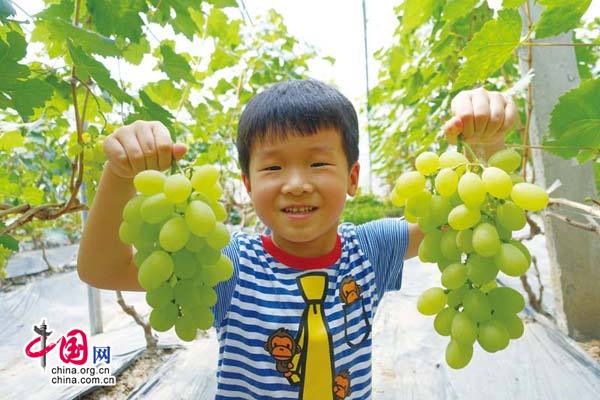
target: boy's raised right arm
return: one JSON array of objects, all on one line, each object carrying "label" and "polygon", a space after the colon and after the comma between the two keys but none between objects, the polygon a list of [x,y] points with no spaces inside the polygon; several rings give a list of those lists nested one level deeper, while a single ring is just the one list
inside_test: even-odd
[{"label": "boy's raised right arm", "polygon": [[77,268],[80,279],[91,286],[103,289],[131,291],[143,291],[137,280],[137,269],[133,263],[133,254],[132,246],[124,244],[120,241],[118,233],[124,206],[136,193],[133,184],[133,179],[137,173],[147,169],[164,170],[168,169],[173,158],[179,159],[186,153],[186,147],[181,144],[173,144],[167,128],[158,121],[137,121],[129,125],[119,128],[104,140],[104,149],[107,159],[92,206],[89,211],[80,242],[77,264]]}]

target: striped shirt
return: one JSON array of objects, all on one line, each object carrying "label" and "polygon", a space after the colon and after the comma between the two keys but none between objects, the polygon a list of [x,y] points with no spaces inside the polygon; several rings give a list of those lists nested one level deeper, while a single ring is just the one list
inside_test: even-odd
[{"label": "striped shirt", "polygon": [[234,272],[232,279],[217,285],[218,302],[213,308],[219,343],[216,399],[279,399],[330,400],[369,399],[371,394],[371,326],[380,300],[386,291],[400,289],[404,256],[408,245],[408,225],[403,218],[386,218],[359,225],[344,223],[339,225],[336,245],[330,253],[316,258],[303,258],[291,255],[276,247],[269,236],[240,232],[233,232],[230,243],[222,250],[233,262]]}]

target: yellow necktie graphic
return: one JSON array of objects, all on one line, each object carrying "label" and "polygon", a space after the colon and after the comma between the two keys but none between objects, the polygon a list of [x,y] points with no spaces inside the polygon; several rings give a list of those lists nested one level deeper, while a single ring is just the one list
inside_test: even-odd
[{"label": "yellow necktie graphic", "polygon": [[301,387],[298,400],[333,400],[333,377],[334,373],[332,337],[328,329],[323,308],[323,303],[327,293],[328,275],[323,272],[311,272],[296,278],[306,304],[300,323],[296,342],[301,346],[302,352],[293,358],[294,371],[299,375]]}]

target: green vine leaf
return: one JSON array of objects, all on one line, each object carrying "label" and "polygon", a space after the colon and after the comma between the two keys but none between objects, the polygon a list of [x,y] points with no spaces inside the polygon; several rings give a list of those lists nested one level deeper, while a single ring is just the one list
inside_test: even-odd
[{"label": "green vine leaf", "polygon": [[142,30],[143,22],[139,14],[141,12],[146,12],[148,8],[146,2],[142,0],[138,0],[120,1],[116,3],[110,0],[86,0],[87,8],[93,23],[99,33],[106,36],[115,35],[119,37],[127,38],[136,44],[142,37]]},{"label": "green vine leaf", "polygon": [[525,0],[504,0],[502,6],[503,4],[503,8],[507,9],[512,8],[516,8],[520,6],[524,3]]},{"label": "green vine leaf", "polygon": [[2,234],[4,235],[0,235],[0,246],[4,246],[6,248],[15,252],[19,250],[19,242],[13,237],[7,234]]},{"label": "green vine leaf", "polygon": [[567,31],[576,27],[584,14],[591,4],[591,0],[539,0],[539,3],[543,5],[545,9],[540,18],[535,29],[536,39],[555,36],[559,34]]},{"label": "green vine leaf", "polygon": [[561,96],[551,115],[550,127],[549,132],[551,139],[545,143],[549,146],[564,146],[567,148],[547,149],[555,154],[567,159],[576,156],[582,151],[579,147],[593,148],[597,157],[600,150],[600,78],[582,82],[579,87],[575,88]]},{"label": "green vine leaf", "polygon": [[432,16],[434,8],[437,3],[433,0],[405,0],[403,7],[404,12],[402,20],[402,27],[404,32],[411,32],[423,24]]},{"label": "green vine leaf", "polygon": [[5,21],[10,17],[15,15],[16,13],[14,8],[13,8],[10,0],[0,0],[0,21]]},{"label": "green vine leaf", "polygon": [[129,103],[134,102],[133,98],[120,88],[116,82],[110,77],[110,73],[104,65],[85,53],[80,47],[75,46],[71,40],[68,40],[68,47],[71,58],[76,67],[77,76],[83,81],[87,80],[87,76],[91,76],[101,88],[106,90],[114,96],[119,101]]},{"label": "green vine leaf", "polygon": [[175,43],[171,41],[165,41],[160,47],[160,53],[162,60],[160,64],[160,68],[171,80],[178,81],[184,80],[193,83],[195,82],[191,68],[187,60],[181,55],[176,53],[173,48]]},{"label": "green vine leaf", "polygon": [[448,0],[443,10],[442,19],[446,21],[447,23],[451,23],[456,20],[465,16],[472,12],[474,7],[479,0]]},{"label": "green vine leaf", "polygon": [[486,79],[508,61],[514,51],[519,44],[520,40],[521,24],[521,19],[517,11],[511,10],[504,10],[499,13],[498,19],[486,22],[480,31],[474,35],[473,39],[469,42],[461,54],[466,60],[459,73],[454,87],[454,91],[460,89]]}]

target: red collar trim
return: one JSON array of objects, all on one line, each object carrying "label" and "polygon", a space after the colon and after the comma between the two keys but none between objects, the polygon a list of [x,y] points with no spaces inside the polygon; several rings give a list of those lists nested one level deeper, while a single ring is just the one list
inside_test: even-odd
[{"label": "red collar trim", "polygon": [[283,264],[296,269],[305,270],[319,269],[329,267],[339,259],[341,255],[341,239],[339,234],[337,234],[335,246],[331,252],[322,256],[316,257],[301,257],[290,254],[276,246],[270,236],[261,235],[261,239],[263,246],[268,253]]}]

